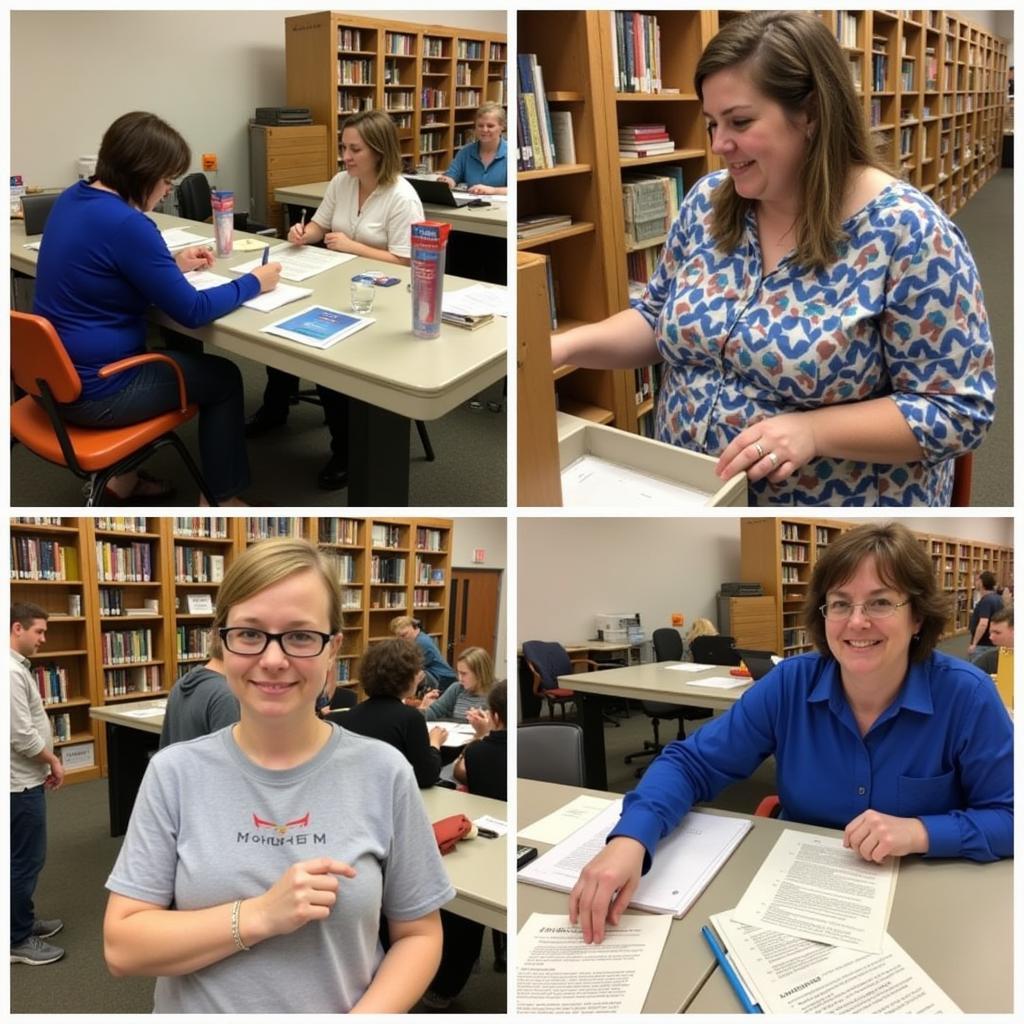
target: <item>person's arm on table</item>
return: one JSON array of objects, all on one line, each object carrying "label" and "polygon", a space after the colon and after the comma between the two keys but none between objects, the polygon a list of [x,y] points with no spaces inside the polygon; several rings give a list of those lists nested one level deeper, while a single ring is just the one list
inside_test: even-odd
[{"label": "person's arm on table", "polygon": [[410,260],[396,255],[387,249],[379,248],[362,243],[339,231],[326,233],[323,244],[330,250],[354,254],[358,256],[386,263],[405,266],[410,265]]},{"label": "person's arm on table", "polygon": [[391,945],[366,991],[351,1009],[351,1013],[404,1013],[411,1009],[427,989],[441,961],[443,936],[439,910],[407,921],[388,920],[388,926]]},{"label": "person's arm on table", "polygon": [[478,195],[502,195],[507,194],[507,187],[486,185],[481,183],[470,186],[468,190],[470,193]]}]

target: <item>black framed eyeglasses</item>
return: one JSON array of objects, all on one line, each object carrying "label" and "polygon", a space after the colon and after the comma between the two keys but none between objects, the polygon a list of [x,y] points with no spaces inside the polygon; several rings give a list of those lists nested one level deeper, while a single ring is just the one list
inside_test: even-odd
[{"label": "black framed eyeglasses", "polygon": [[880,619],[890,617],[900,608],[910,603],[909,599],[897,603],[890,598],[881,597],[858,603],[854,603],[844,599],[832,598],[818,608],[826,619],[833,620],[845,620],[851,617],[855,608],[862,608],[865,616],[870,619]]},{"label": "black framed eyeglasses", "polygon": [[229,652],[240,655],[258,655],[263,653],[271,641],[276,641],[287,656],[300,658],[315,657],[322,653],[333,634],[307,629],[288,630],[282,633],[273,633],[253,627],[221,627],[218,632],[225,647]]}]

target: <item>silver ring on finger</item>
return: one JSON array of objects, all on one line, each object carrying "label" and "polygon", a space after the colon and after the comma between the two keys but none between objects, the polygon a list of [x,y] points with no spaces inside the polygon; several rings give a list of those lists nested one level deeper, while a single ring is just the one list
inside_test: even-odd
[{"label": "silver ring on finger", "polygon": [[760,442],[755,442],[753,446],[756,452],[759,459],[765,457],[765,452]]},{"label": "silver ring on finger", "polygon": [[768,452],[767,457],[772,461],[773,468],[777,468],[779,464],[779,458],[776,453],[772,452]]}]

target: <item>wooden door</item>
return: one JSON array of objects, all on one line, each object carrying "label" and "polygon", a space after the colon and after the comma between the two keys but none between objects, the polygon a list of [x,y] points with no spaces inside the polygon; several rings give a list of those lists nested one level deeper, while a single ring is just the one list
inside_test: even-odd
[{"label": "wooden door", "polygon": [[451,574],[450,610],[445,655],[449,664],[454,668],[459,654],[468,647],[478,646],[488,651],[495,660],[502,578],[502,569],[453,568]]}]

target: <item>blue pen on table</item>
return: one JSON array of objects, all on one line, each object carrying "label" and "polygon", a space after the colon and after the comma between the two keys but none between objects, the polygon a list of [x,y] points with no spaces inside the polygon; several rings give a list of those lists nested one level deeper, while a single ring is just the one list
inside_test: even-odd
[{"label": "blue pen on table", "polygon": [[737,995],[743,1007],[745,1013],[752,1014],[762,1013],[761,1008],[748,997],[746,988],[736,973],[734,968],[709,927],[703,925],[701,933],[730,984]]},{"label": "blue pen on table", "polygon": [[261,259],[261,266],[267,265],[268,261],[270,248],[269,244],[264,247]]}]

